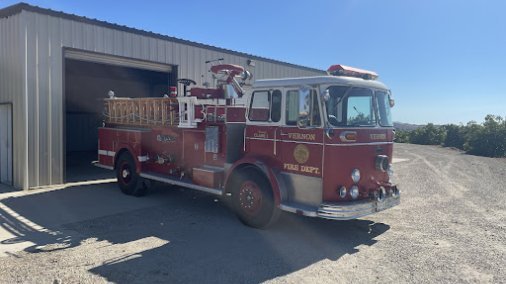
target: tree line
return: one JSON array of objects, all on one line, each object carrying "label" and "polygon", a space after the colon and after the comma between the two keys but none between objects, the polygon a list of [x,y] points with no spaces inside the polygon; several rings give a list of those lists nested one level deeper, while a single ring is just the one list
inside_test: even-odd
[{"label": "tree line", "polygon": [[506,118],[494,115],[487,115],[483,123],[470,122],[465,125],[460,125],[450,124],[438,126],[431,123],[411,131],[396,131],[395,137],[395,141],[399,143],[408,143],[426,145],[440,145],[446,147],[454,147],[462,150],[469,154],[491,157],[506,157]]}]

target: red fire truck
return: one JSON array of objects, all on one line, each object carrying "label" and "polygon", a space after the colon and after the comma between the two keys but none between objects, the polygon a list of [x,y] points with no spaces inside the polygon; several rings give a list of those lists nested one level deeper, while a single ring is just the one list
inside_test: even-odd
[{"label": "red fire truck", "polygon": [[244,224],[259,228],[265,227],[274,222],[281,210],[307,216],[339,220],[354,219],[398,205],[400,201],[400,192],[392,180],[393,127],[390,110],[394,103],[388,88],[377,80],[377,73],[339,65],[330,66],[326,76],[257,80],[249,91],[245,91],[241,82],[251,75],[240,66],[221,64],[210,68],[219,81],[216,88],[189,87],[196,82],[189,79],[180,79],[184,91],[178,95],[175,87],[170,87],[171,93],[163,98],[122,98],[111,96],[105,100],[103,127],[99,128],[99,145],[97,166],[116,171],[120,191],[129,195],[140,196],[145,194],[151,182],[155,181],[201,191],[220,196],[232,206],[238,217]]}]

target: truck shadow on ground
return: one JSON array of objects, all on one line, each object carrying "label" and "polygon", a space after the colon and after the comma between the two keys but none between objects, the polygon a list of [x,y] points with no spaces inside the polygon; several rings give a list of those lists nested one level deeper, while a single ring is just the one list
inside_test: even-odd
[{"label": "truck shadow on ground", "polygon": [[[69,254],[85,240],[106,241],[109,246],[124,244],[138,247],[124,252],[108,255],[107,249],[89,254],[92,262],[98,252],[101,256],[89,271],[105,278],[109,281],[122,283],[191,282],[217,283],[226,282],[256,283],[293,273],[323,260],[336,260],[345,255],[357,252],[357,246],[372,246],[377,242],[374,238],[389,230],[390,226],[365,220],[357,220],[340,222],[308,218],[283,214],[277,224],[267,230],[252,229],[241,224],[227,207],[212,196],[184,190],[157,190],[147,197],[139,198],[120,195],[115,183],[103,185],[81,186],[26,196],[1,200],[8,210],[0,210],[2,226],[18,236],[10,242],[29,241],[36,244],[25,250],[31,253],[36,252],[47,253],[53,249],[67,249]],[[33,230],[18,220],[20,216],[44,227],[45,231]],[[148,243],[154,239],[162,241],[160,246],[138,246],[140,239]],[[35,248],[46,245],[40,250]],[[15,211],[19,216],[13,216]],[[340,273],[336,270],[330,273]]]}]

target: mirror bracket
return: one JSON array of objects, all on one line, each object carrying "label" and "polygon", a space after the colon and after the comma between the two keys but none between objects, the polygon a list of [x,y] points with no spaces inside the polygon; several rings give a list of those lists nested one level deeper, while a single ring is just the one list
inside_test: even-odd
[{"label": "mirror bracket", "polygon": [[325,129],[325,133],[328,139],[333,139],[334,133],[334,131],[332,127],[331,127],[327,124]]}]

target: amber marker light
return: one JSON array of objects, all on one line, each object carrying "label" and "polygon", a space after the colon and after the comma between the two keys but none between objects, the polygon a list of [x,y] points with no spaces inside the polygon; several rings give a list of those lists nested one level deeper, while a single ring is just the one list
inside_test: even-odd
[{"label": "amber marker light", "polygon": [[353,131],[345,131],[341,133],[340,136],[341,141],[346,142],[355,142],[357,139],[357,132]]}]

